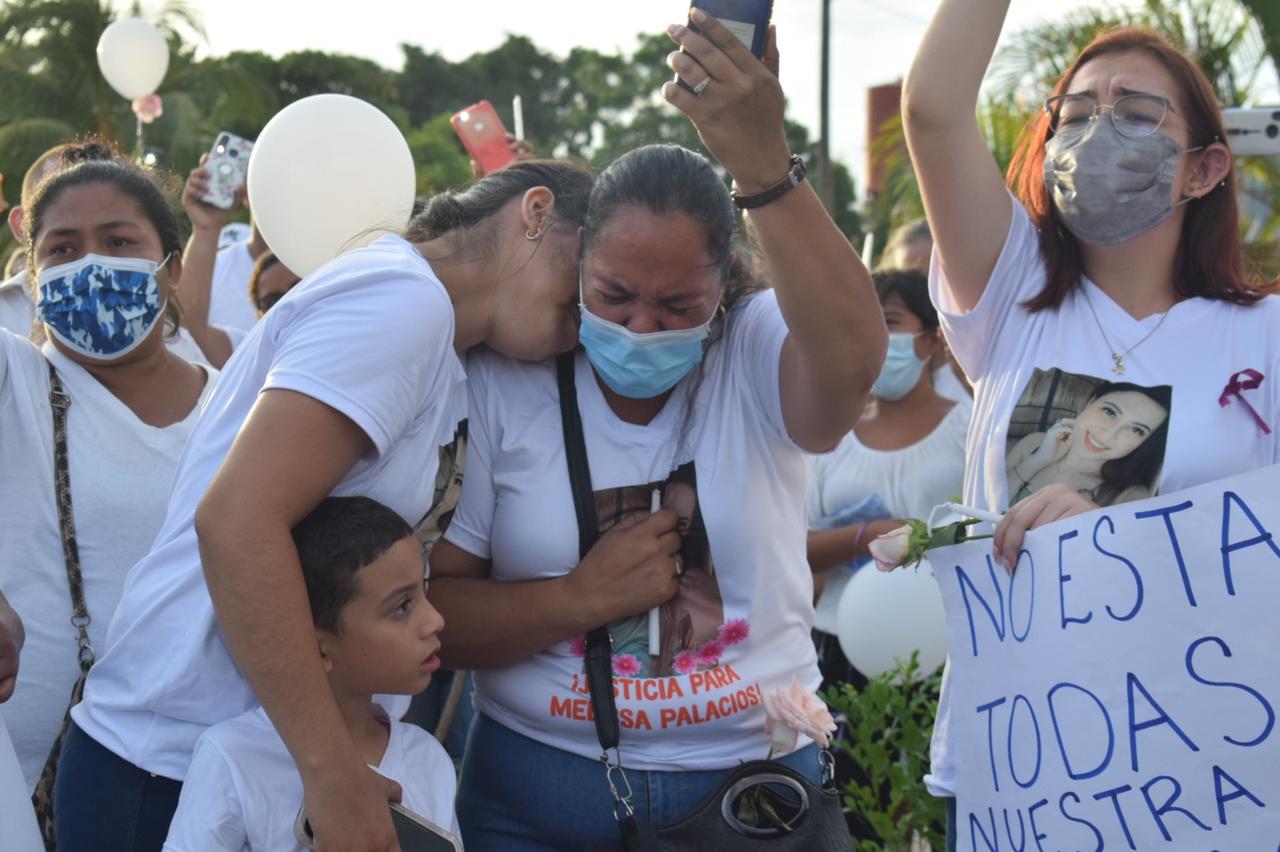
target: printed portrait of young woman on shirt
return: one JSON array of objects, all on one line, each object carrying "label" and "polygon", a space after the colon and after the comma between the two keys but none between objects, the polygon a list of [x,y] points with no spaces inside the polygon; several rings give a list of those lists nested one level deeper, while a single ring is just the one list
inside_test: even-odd
[{"label": "printed portrait of young woman on shirt", "polygon": [[[716,576],[707,532],[699,506],[695,467],[691,461],[674,470],[665,482],[601,490],[595,493],[599,527],[603,533],[628,516],[649,512],[653,490],[658,490],[662,507],[675,511],[679,519],[676,529],[681,538],[679,588],[674,597],[659,607],[658,648],[650,648],[649,616],[646,612],[610,623],[619,676],[666,677],[714,667],[727,646],[725,623],[724,603]],[[574,654],[584,653],[584,636],[571,643]]]},{"label": "printed portrait of young woman on shirt", "polygon": [[1048,484],[1067,484],[1100,507],[1154,496],[1165,455],[1172,390],[1170,386],[1147,387],[1125,382],[1109,382],[1088,376],[1067,374],[1056,370],[1035,372],[1011,418],[1006,467],[1011,505]]}]

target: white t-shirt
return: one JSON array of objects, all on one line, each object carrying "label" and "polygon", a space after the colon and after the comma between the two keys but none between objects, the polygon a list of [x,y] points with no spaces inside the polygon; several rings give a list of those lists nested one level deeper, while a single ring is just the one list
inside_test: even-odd
[{"label": "white t-shirt", "polygon": [[375,449],[344,476],[332,493],[337,496],[363,495],[384,503],[412,524],[427,513],[433,497],[440,447],[450,442],[466,412],[465,372],[454,351],[454,315],[449,296],[422,256],[406,241],[388,236],[326,264],[289,292],[255,328],[228,361],[180,460],[165,521],[150,553],[129,573],[121,603],[108,633],[106,652],[92,671],[74,717],[82,729],[106,748],[146,771],[181,780],[196,741],[208,726],[241,714],[258,703],[224,644],[203,576],[194,526],[194,512],[256,400],[265,389],[286,389],[310,396],[347,416],[368,435]]},{"label": "white t-shirt", "polygon": [[4,717],[0,714],[0,825],[4,831],[6,852],[43,852],[45,847],[39,832],[31,802],[31,785],[27,784],[19,766],[17,757],[6,728]]},{"label": "white t-shirt", "polygon": [[[260,707],[209,728],[198,741],[164,847],[165,852],[303,852],[294,835],[294,824],[304,799],[303,783],[289,752],[264,711]],[[414,725],[391,720],[387,747],[376,771],[401,784],[404,807],[460,837],[454,807],[456,784],[454,764],[434,737]]]},{"label": "white t-shirt", "polygon": [[248,335],[248,330],[246,329],[231,327],[218,327],[228,336],[230,347],[233,351],[240,346]]},{"label": "white t-shirt", "polygon": [[219,249],[216,255],[211,286],[208,323],[211,325],[248,331],[258,320],[256,309],[248,294],[248,284],[255,261],[249,250],[249,242],[236,242]]},{"label": "white t-shirt", "polygon": [[178,458],[217,376],[211,369],[199,402],[183,420],[161,429],[146,424],[85,369],[46,342],[43,351],[9,333],[0,330],[0,534],[0,587],[25,623],[26,637],[15,695],[0,708],[14,742],[28,786],[34,788],[65,713],[79,671],[76,635],[68,620],[73,612],[65,566],[53,476],[53,438],[48,361],[53,363],[72,403],[67,413],[67,450],[75,526],[92,644],[100,654],[129,569],[147,552],[161,525]]},{"label": "white t-shirt", "polygon": [[[1162,323],[1160,314],[1137,321],[1090,281],[1073,290],[1059,309],[1031,314],[1019,305],[1043,289],[1046,277],[1033,222],[1015,199],[1010,233],[983,295],[973,310],[959,313],[935,253],[930,275],[931,292],[951,348],[975,386],[975,414],[967,445],[966,504],[1004,512],[1036,463],[1027,454],[1040,435],[1065,419],[1085,428],[1074,430],[1091,451],[1112,454],[1129,438],[1113,437],[1087,415],[1091,405],[1097,417],[1119,418],[1128,433],[1142,440],[1122,461],[1165,442],[1148,468],[1152,477],[1131,487],[1115,501],[1090,490],[1093,499],[1107,503],[1190,487],[1280,462],[1280,298],[1273,296],[1250,308],[1198,297],[1175,304]],[[954,795],[954,770],[948,742],[949,700],[946,674],[934,736],[931,775],[925,778],[935,795]],[[1220,397],[1235,373],[1254,368],[1267,378],[1259,388],[1241,393],[1273,431],[1266,436],[1239,397],[1221,406]],[[1090,401],[1093,392],[1109,390],[1105,383],[1127,383],[1117,408],[1103,398]],[[1158,405],[1133,388],[1154,389],[1173,401],[1161,423]],[[1124,352],[1124,375],[1114,374],[1112,354],[1098,323],[1117,352]],[[1010,488],[1010,459],[1018,470]]]},{"label": "white t-shirt", "polygon": [[[952,407],[939,424],[921,441],[900,450],[884,451],[868,448],[851,431],[832,453],[814,458],[814,479],[809,501],[809,523],[811,528],[818,528],[824,519],[837,515],[871,497],[876,497],[887,512],[886,517],[927,519],[933,508],[959,495],[963,486],[965,438],[972,412],[972,404],[967,395]],[[854,574],[846,566],[830,571],[815,611],[815,628],[834,635],[838,632],[837,610],[841,594]]]},{"label": "white t-shirt", "polygon": [[28,294],[26,273],[24,269],[0,284],[0,329],[7,330],[20,337],[27,337],[35,320],[34,306]]},{"label": "white t-shirt", "polygon": [[[779,358],[787,330],[771,291],[734,310],[725,337],[708,351],[699,384],[693,374],[682,381],[660,413],[647,425],[627,424],[612,413],[583,351],[576,356],[576,385],[601,532],[634,510],[649,512],[654,488],[687,522],[681,592],[663,608],[660,654],[650,657],[646,614],[612,624],[623,763],[638,770],[719,769],[768,754],[762,692],[798,681],[812,690],[821,682],[810,634],[813,588],[805,551],[804,501],[808,483],[808,460],[785,431],[779,391]],[[522,581],[566,574],[579,563],[577,522],[567,472],[554,363],[521,364],[486,351],[473,354],[470,371],[469,454],[462,498],[445,537],[466,551],[491,561],[495,581]],[[594,759],[599,753],[579,651],[565,641],[509,668],[474,672],[476,708],[515,731],[549,745]],[[688,423],[688,388],[698,387]],[[637,663],[644,667],[637,678],[622,675]]]},{"label": "white t-shirt", "polygon": [[972,402],[972,398],[967,389],[957,377],[949,363],[945,363],[933,372],[933,378],[935,392],[947,399],[959,402],[964,401]]}]

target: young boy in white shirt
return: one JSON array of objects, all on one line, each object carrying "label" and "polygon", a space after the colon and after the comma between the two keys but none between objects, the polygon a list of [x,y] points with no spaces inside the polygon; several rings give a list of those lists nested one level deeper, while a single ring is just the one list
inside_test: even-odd
[{"label": "young boy in white shirt", "polygon": [[[313,616],[320,653],[339,708],[354,741],[371,767],[402,785],[404,807],[459,835],[454,809],[456,782],[453,764],[437,741],[419,728],[389,718],[373,700],[374,694],[413,694],[424,690],[438,665],[439,633],[445,622],[425,597],[425,568],[419,544],[405,521],[388,507],[365,497],[327,498],[293,529]],[[284,744],[263,709],[258,708],[209,728],[198,741],[164,848],[168,852],[203,852],[207,850],[301,850],[293,829],[303,798],[302,780]]]}]

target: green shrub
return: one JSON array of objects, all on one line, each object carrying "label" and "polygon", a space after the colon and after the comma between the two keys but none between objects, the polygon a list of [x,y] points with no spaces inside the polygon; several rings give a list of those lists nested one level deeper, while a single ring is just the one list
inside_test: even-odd
[{"label": "green shrub", "polygon": [[914,836],[926,841],[937,851],[945,848],[945,800],[930,796],[922,780],[929,769],[929,747],[941,682],[941,668],[926,675],[920,671],[916,654],[895,669],[870,680],[862,690],[846,683],[830,689],[823,697],[833,712],[844,718],[843,735],[835,745],[861,768],[867,778],[846,783],[842,791],[844,809],[878,838],[857,840],[857,852],[910,850]]}]

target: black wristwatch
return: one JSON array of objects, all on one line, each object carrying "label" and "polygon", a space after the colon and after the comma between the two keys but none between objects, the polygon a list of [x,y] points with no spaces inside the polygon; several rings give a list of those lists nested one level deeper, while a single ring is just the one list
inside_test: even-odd
[{"label": "black wristwatch", "polygon": [[803,160],[797,155],[791,155],[788,172],[782,181],[754,195],[741,195],[735,190],[730,194],[734,203],[739,209],[755,209],[777,200],[803,181],[806,175],[806,168]]}]

